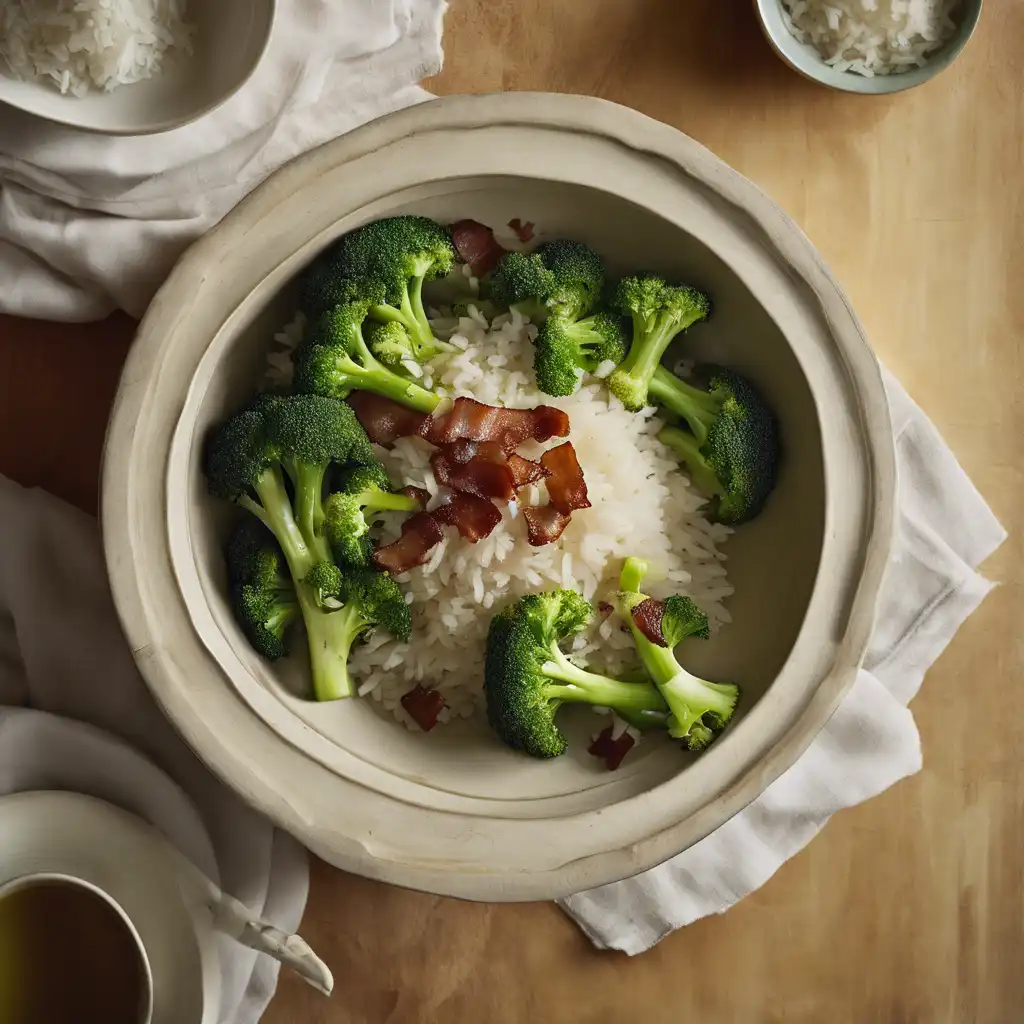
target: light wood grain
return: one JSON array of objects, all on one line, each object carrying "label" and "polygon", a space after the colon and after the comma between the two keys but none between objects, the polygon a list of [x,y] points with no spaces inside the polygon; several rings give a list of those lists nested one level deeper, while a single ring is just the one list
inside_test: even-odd
[{"label": "light wood grain", "polygon": [[[868,99],[825,92],[789,72],[772,56],[743,0],[456,0],[447,20],[447,69],[432,86],[443,93],[535,88],[597,94],[637,108],[687,131],[768,191],[802,224],[842,281],[881,356],[929,412],[1012,534],[986,570],[1002,582],[932,670],[913,708],[922,733],[926,769],[872,802],[842,814],[764,888],[722,917],[697,923],[637,959],[595,952],[553,905],[481,906],[407,893],[316,866],[303,933],[336,970],[338,993],[329,1002],[285,977],[267,1024],[517,1024],[521,1022],[823,1022],[867,1024],[1013,1024],[1024,1019],[1024,600],[1020,583],[1024,529],[1024,220],[1024,3],[988,0],[977,36],[956,66],[932,84],[898,97]],[[131,328],[122,318],[91,328],[59,328],[0,319],[0,470],[93,508],[101,427]]]}]

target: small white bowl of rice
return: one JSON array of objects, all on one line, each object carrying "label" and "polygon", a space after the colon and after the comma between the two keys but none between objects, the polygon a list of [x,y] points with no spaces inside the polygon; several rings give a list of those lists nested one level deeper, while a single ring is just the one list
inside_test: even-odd
[{"label": "small white bowl of rice", "polygon": [[925,83],[953,63],[971,38],[981,14],[982,0],[753,0],[763,32],[778,56],[798,73],[831,89],[867,95],[879,95],[900,92]]},{"label": "small white bowl of rice", "polygon": [[167,131],[190,123],[224,103],[251,77],[267,47],[274,18],[276,0],[8,0],[0,6],[0,101],[36,116],[79,129],[108,135],[144,135]]},{"label": "small white bowl of rice", "polygon": [[[756,797],[800,756],[850,687],[866,647],[892,536],[895,485],[892,435],[879,367],[846,300],[812,246],[790,220],[748,181],[678,131],[614,104],[584,97],[506,94],[437,100],[379,120],[300,158],[271,177],[182,259],[148,311],[125,368],[104,451],[102,522],[113,594],[136,660],[158,702],[200,757],[247,800],[335,866],[409,887],[481,900],[558,898],[650,868],[702,838]],[[313,702],[304,650],[276,662],[259,657],[233,618],[225,587],[224,542],[240,510],[211,496],[203,472],[205,438],[270,379],[286,383],[303,322],[295,315],[302,271],[341,236],[373,220],[412,213],[448,225],[467,218],[491,226],[506,246],[570,237],[601,253],[609,277],[648,271],[692,284],[712,297],[715,315],[689,332],[670,365],[709,360],[733,367],[755,383],[778,415],[783,455],[777,484],[759,518],[732,529],[717,524],[660,439],[656,410],[627,413],[597,375],[565,399],[539,394],[533,367],[535,328],[516,311],[445,314],[441,298],[431,325],[452,347],[426,364],[421,383],[447,395],[518,409],[553,403],[564,412],[590,499],[552,543],[530,545],[522,511],[506,506],[493,532],[474,543],[449,530],[427,561],[398,576],[413,617],[408,642],[375,633],[349,660],[359,697]],[[624,677],[636,667],[634,647],[615,604],[622,564],[630,554],[650,561],[652,596],[689,595],[707,611],[712,636],[687,648],[687,668],[739,684],[744,695],[728,729],[701,754],[686,753],[666,735],[646,734],[613,772],[587,749],[609,720],[589,708],[562,708],[558,722],[570,742],[566,754],[541,761],[502,745],[482,714],[484,652],[490,618],[524,595],[559,588],[577,589],[601,613],[570,656]],[[437,490],[427,443],[416,435],[379,451],[393,485]],[[425,732],[411,721],[401,699],[420,686],[444,699],[439,723]],[[541,494],[523,493],[523,506],[543,502]]]}]

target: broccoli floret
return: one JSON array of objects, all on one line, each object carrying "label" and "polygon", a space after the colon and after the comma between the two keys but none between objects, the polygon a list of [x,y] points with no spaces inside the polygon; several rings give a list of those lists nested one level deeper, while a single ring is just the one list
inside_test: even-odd
[{"label": "broccoli floret", "polygon": [[630,624],[632,635],[643,665],[670,709],[669,734],[693,751],[704,749],[731,719],[740,695],[739,688],[734,684],[710,682],[687,672],[677,661],[674,648],[684,639],[690,637],[706,639],[708,635],[708,618],[691,599],[677,595],[665,600],[661,627],[666,646],[655,645],[637,625],[631,611],[648,597],[639,590],[649,565],[640,559],[630,558],[625,561],[620,580],[620,611]]},{"label": "broccoli floret", "polygon": [[384,628],[390,635],[401,641],[407,641],[411,634],[412,625],[410,608],[399,585],[388,574],[370,569],[351,569],[345,571],[340,594],[345,606],[342,613],[347,615],[354,639],[377,626]]},{"label": "broccoli floret", "polygon": [[624,682],[579,668],[558,648],[561,641],[585,628],[592,618],[592,606],[573,590],[558,590],[525,597],[493,618],[489,630],[485,660],[484,685],[489,723],[506,745],[541,759],[562,755],[568,744],[555,722],[555,715],[562,702],[579,702],[611,708],[630,721],[665,714],[667,705],[651,683]]},{"label": "broccoli floret", "polygon": [[417,360],[415,350],[408,332],[403,325],[394,320],[385,323],[367,322],[364,328],[365,337],[371,353],[382,363],[392,369],[401,370],[404,363]]},{"label": "broccoli floret", "polygon": [[[207,445],[205,469],[211,491],[248,509],[271,533],[287,566],[297,607],[305,624],[310,650],[314,693],[319,701],[351,696],[355,690],[347,668],[351,626],[339,607],[346,585],[324,534],[323,487],[328,468],[333,464],[373,464],[371,445],[350,407],[337,400],[313,395],[261,398],[216,430]],[[272,658],[284,652],[284,626],[277,644],[268,614],[265,631],[255,630],[254,624],[268,607],[259,595],[269,593],[269,563],[246,555],[239,541],[231,555],[236,582],[243,568],[250,584],[262,583],[242,600],[242,590],[234,608],[258,650]]]},{"label": "broccoli floret", "polygon": [[332,308],[319,317],[296,357],[295,386],[298,391],[344,399],[354,390],[365,390],[384,396],[421,412],[432,413],[439,401],[438,396],[379,362],[370,351],[363,336],[363,325],[368,307],[365,302],[351,302]]},{"label": "broccoli floret", "polygon": [[627,349],[627,339],[622,318],[617,315],[601,311],[574,323],[560,316],[549,317],[541,327],[535,345],[534,366],[537,382],[541,391],[551,396],[568,396],[578,389],[583,371],[593,373],[605,362],[620,363],[624,357]]},{"label": "broccoli floret", "polygon": [[657,369],[651,384],[650,396],[660,405],[684,419],[689,428],[665,427],[658,436],[686,465],[696,487],[709,498],[708,514],[715,520],[732,526],[745,522],[759,514],[775,485],[779,458],[778,424],[774,413],[751,383],[733,370],[711,367],[704,370],[709,386],[704,390],[681,380],[663,368]]},{"label": "broccoli floret", "polygon": [[554,240],[543,244],[530,255],[514,252],[505,254],[499,262],[490,285],[491,297],[498,303],[519,309],[523,314],[538,322],[550,315],[557,315],[575,321],[589,314],[598,302],[604,280],[603,262],[597,253],[584,244],[569,240]]},{"label": "broccoli floret", "polygon": [[354,302],[366,302],[368,316],[375,321],[400,323],[407,330],[416,360],[422,361],[448,349],[448,345],[434,337],[422,302],[422,289],[425,282],[448,274],[455,264],[456,253],[447,230],[429,218],[414,216],[401,216],[372,222],[347,234],[317,259],[304,276],[301,285],[301,305],[311,321],[336,306]]},{"label": "broccoli floret", "polygon": [[282,552],[271,533],[253,519],[245,518],[235,530],[227,547],[227,558],[231,605],[236,618],[253,647],[268,660],[276,660],[288,654],[287,636],[291,626],[301,615],[291,577]]},{"label": "broccoli floret", "polygon": [[672,285],[653,275],[643,275],[622,279],[615,290],[613,302],[614,309],[632,319],[632,337],[629,353],[608,379],[609,390],[629,409],[636,411],[648,405],[648,391],[651,380],[668,346],[677,335],[695,323],[708,317],[711,311],[711,302],[705,294],[687,285]]},{"label": "broccoli floret", "polygon": [[379,463],[346,471],[337,482],[338,490],[328,496],[324,503],[326,520],[325,532],[338,563],[359,567],[369,566],[373,548],[369,537],[370,517],[376,511],[414,511],[420,506],[417,499],[393,492],[385,470]]}]

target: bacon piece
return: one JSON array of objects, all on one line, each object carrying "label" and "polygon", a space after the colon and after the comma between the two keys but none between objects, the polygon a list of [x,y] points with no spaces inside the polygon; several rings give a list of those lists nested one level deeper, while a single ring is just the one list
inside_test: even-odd
[{"label": "bacon piece", "polygon": [[546,505],[539,507],[529,506],[522,508],[522,513],[527,523],[528,531],[528,540],[531,545],[537,547],[553,542],[559,538],[570,521],[570,516],[559,511],[551,505]]},{"label": "bacon piece", "polygon": [[662,630],[662,623],[665,606],[664,601],[653,598],[647,598],[632,609],[632,616],[637,626],[646,638],[652,643],[661,647],[667,647]]},{"label": "bacon piece", "polygon": [[347,401],[372,442],[391,448],[397,438],[419,435],[424,431],[430,418],[428,414],[418,412],[390,399],[370,392],[357,390],[350,394]]},{"label": "bacon piece", "polygon": [[452,495],[451,500],[435,509],[432,515],[439,524],[455,526],[463,538],[473,543],[489,535],[501,520],[501,513],[492,502],[470,493],[457,492]]},{"label": "bacon piece", "polygon": [[443,536],[442,528],[430,512],[418,512],[403,522],[399,539],[375,551],[372,560],[377,569],[395,574],[403,573],[416,566],[423,564],[428,560],[431,549],[439,543]]},{"label": "bacon piece", "polygon": [[475,459],[500,465],[507,465],[509,460],[501,446],[496,441],[477,441],[462,439],[451,443],[437,446],[450,462],[460,465],[465,465]]},{"label": "bacon piece", "polygon": [[518,489],[538,481],[547,475],[547,471],[538,463],[524,458],[514,453],[508,456],[508,464],[512,474],[514,488]]},{"label": "bacon piece", "polygon": [[598,602],[597,608],[599,613],[602,618],[607,618],[615,610],[611,603],[601,600],[603,601]]},{"label": "bacon piece", "polygon": [[609,725],[597,735],[588,749],[589,753],[604,760],[608,770],[616,770],[621,764],[625,756],[635,744],[633,737],[625,729],[618,737],[614,737],[614,725]]},{"label": "bacon piece", "polygon": [[504,502],[513,501],[515,494],[512,472],[506,462],[494,462],[477,455],[464,464],[455,463],[442,448],[431,456],[431,466],[439,483],[456,491],[478,496],[484,499],[494,499]]},{"label": "bacon piece", "polygon": [[508,226],[516,235],[520,242],[527,243],[534,238],[534,226],[533,222],[522,222],[520,218],[514,218],[508,222]]},{"label": "bacon piece", "polygon": [[474,220],[464,219],[453,224],[450,229],[453,244],[461,260],[469,264],[474,274],[478,276],[486,273],[495,267],[505,250],[495,239],[492,229]]},{"label": "bacon piece", "polygon": [[425,489],[413,486],[406,486],[401,489],[401,494],[417,501],[424,509],[429,502],[430,498],[429,492]]},{"label": "bacon piece", "polygon": [[547,487],[551,504],[561,512],[568,514],[575,510],[590,507],[585,480],[573,446],[571,442],[566,442],[544,452],[541,458],[541,466],[548,472]]},{"label": "bacon piece", "polygon": [[421,434],[433,445],[451,444],[461,440],[497,442],[506,453],[511,453],[526,440],[547,441],[554,437],[565,437],[569,432],[569,417],[563,410],[544,405],[531,409],[511,409],[486,405],[470,398],[460,397],[455,400],[450,410],[431,419]]},{"label": "bacon piece", "polygon": [[404,708],[424,732],[428,732],[436,726],[441,711],[445,705],[444,697],[436,690],[428,690],[417,684],[414,688],[401,697],[400,702]]}]

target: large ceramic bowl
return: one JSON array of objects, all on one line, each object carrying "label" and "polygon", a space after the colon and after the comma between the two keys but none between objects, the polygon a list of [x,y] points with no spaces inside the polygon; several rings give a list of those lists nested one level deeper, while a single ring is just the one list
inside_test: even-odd
[{"label": "large ceramic bowl", "polygon": [[[145,317],[124,374],[107,441],[103,488],[103,529],[114,595],[138,664],[163,708],[205,762],[258,808],[335,865],[404,885],[478,899],[509,900],[560,896],[636,873],[688,847],[735,814],[799,757],[851,684],[865,647],[890,543],[895,461],[879,369],[847,302],[810,244],[786,216],[752,185],[681,133],[626,109],[593,99],[512,94],[436,101],[383,119],[307,155],[275,175],[183,258]],[[552,762],[536,762],[502,748],[479,722],[414,734],[379,716],[371,700],[314,705],[293,696],[286,673],[258,659],[232,621],[225,599],[220,544],[231,509],[207,497],[199,466],[206,429],[236,408],[260,377],[271,332],[292,315],[295,274],[336,237],[371,218],[412,211],[447,221],[470,216],[497,226],[517,217],[588,242],[608,256],[612,271],[649,267],[696,283],[714,295],[717,316],[699,331],[702,353],[735,365],[758,383],[779,412],[786,456],[778,487],[764,515],[728,541],[733,621],[703,653],[706,670],[744,686],[744,710],[723,737],[697,760],[670,745],[645,742],[615,774],[601,771],[583,749]]]}]

